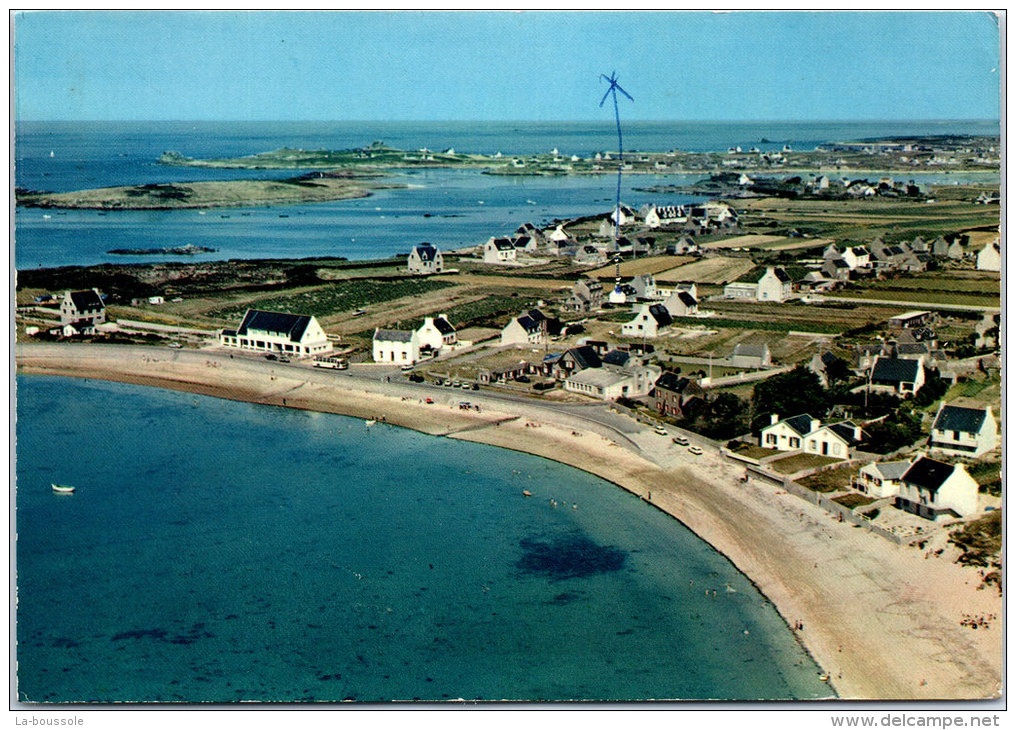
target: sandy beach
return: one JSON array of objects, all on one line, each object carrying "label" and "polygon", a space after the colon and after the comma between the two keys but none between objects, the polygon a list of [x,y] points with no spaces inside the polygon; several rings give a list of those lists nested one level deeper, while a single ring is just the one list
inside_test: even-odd
[{"label": "sandy beach", "polygon": [[[115,346],[27,344],[16,347],[17,372],[95,378],[162,387],[237,400],[371,418],[429,433],[489,444],[547,457],[593,473],[643,498],[680,521],[733,562],[773,602],[789,626],[804,625],[795,633],[828,675],[839,696],[845,699],[973,699],[999,696],[1002,673],[1002,600],[994,589],[976,590],[981,581],[976,569],[956,566],[949,551],[929,559],[918,549],[897,546],[866,531],[835,520],[830,514],[771,485],[738,482],[743,470],[711,451],[696,457],[647,429],[625,437],[604,427],[577,428],[575,418],[535,403],[519,403],[472,392],[446,393],[426,404],[428,392],[407,384],[387,383],[332,371],[321,371],[220,352]],[[987,629],[974,630],[960,624],[965,615],[998,615]],[[482,405],[480,411],[459,409],[459,399]]]}]

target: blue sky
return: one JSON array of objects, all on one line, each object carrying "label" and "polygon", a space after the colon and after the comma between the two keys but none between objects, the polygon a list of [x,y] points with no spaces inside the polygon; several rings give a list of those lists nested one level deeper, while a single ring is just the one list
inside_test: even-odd
[{"label": "blue sky", "polygon": [[19,13],[15,18],[15,110],[19,120],[602,120],[606,114],[597,106],[606,86],[597,75],[617,70],[620,83],[635,97],[622,112],[631,120],[997,119],[999,115],[999,29],[993,15],[978,12],[900,13],[508,12],[497,13],[357,12],[39,12]]}]

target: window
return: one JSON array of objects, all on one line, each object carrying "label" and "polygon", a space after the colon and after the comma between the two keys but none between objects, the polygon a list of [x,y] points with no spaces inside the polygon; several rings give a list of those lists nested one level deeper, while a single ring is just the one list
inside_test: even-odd
[{"label": "window", "polygon": [[789,445],[793,448],[799,448],[800,444],[800,439],[796,437],[791,437],[789,440]]},{"label": "window", "polygon": [[775,444],[777,443],[777,439],[776,435],[772,434],[767,434],[766,437],[766,443],[769,444]]}]

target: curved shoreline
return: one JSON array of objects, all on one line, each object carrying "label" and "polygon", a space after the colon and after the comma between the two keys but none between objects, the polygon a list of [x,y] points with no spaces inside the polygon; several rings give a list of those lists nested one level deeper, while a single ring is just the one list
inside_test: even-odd
[{"label": "curved shoreline", "polygon": [[1001,616],[1001,599],[973,589],[977,572],[940,560],[925,560],[917,550],[896,547],[880,538],[835,522],[821,509],[765,485],[738,486],[739,469],[711,455],[694,458],[674,450],[653,434],[632,434],[642,450],[637,454],[613,440],[609,428],[532,403],[517,403],[470,393],[469,400],[483,403],[483,413],[458,410],[459,394],[450,393],[427,406],[419,389],[298,367],[285,367],[215,351],[168,351],[145,347],[19,344],[16,355],[19,372],[96,378],[168,388],[238,400],[371,418],[383,415],[387,422],[427,433],[490,444],[545,457],[586,471],[634,493],[675,518],[724,556],[755,585],[789,625],[802,621],[806,629],[796,632],[800,642],[829,676],[841,699],[980,699],[998,696],[1001,680],[1001,620],[990,631],[970,632],[957,624],[962,613],[993,610]]}]

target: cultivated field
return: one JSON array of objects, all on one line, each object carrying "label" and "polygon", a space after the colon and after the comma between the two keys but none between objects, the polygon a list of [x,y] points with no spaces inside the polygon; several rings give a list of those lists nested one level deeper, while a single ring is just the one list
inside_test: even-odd
[{"label": "cultivated field", "polygon": [[996,307],[1000,305],[1000,276],[996,273],[971,270],[946,270],[931,272],[924,272],[892,279],[859,283],[857,288],[844,289],[836,292],[836,297],[868,299],[883,299],[889,301]]},{"label": "cultivated field", "polygon": [[[652,274],[658,277],[662,273],[693,260],[690,256],[655,256],[623,261],[620,267],[620,273],[622,277],[630,277],[647,274]],[[587,276],[595,277],[611,277],[615,275],[615,266],[612,264],[587,272]]]},{"label": "cultivated field", "polygon": [[694,281],[698,283],[721,284],[735,280],[752,269],[754,265],[751,259],[745,258],[721,257],[714,257],[701,260],[666,270],[656,275],[656,279],[660,283],[687,281]]},{"label": "cultivated field", "polygon": [[715,249],[722,249],[742,247],[749,248],[762,246],[764,244],[769,244],[788,240],[785,236],[773,235],[753,234],[751,235],[744,235],[711,242],[702,245],[702,248]]}]

